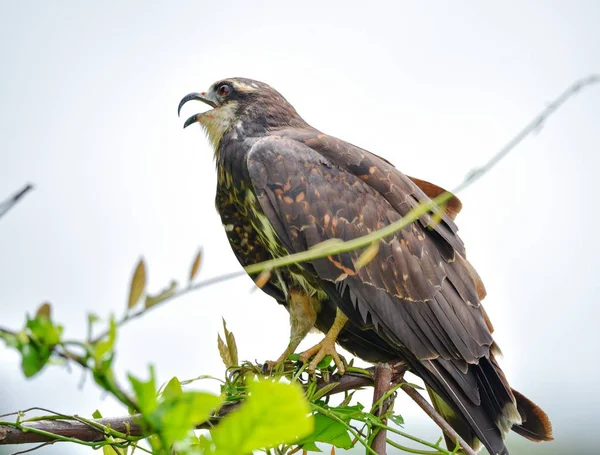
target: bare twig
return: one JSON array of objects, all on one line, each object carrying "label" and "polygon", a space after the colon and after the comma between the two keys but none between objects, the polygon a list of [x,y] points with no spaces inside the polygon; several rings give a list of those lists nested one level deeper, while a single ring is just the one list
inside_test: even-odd
[{"label": "bare twig", "polygon": [[[378,402],[382,401],[377,408],[372,411],[377,416],[381,417],[386,413],[390,404],[389,400],[383,399],[385,394],[389,391],[392,382],[392,367],[387,363],[380,363],[375,368],[375,379],[373,401],[373,405],[376,406]],[[387,455],[387,447],[386,438],[387,432],[385,428],[381,428],[377,432],[372,440],[371,447],[378,455]],[[386,425],[386,420],[382,418],[382,423]]]},{"label": "bare twig", "polygon": [[[0,426],[0,445],[9,444],[38,443],[52,441],[53,438],[45,435],[27,430],[28,429],[34,429],[62,436],[89,442],[103,441],[105,438],[104,432],[95,427],[79,421],[62,419],[51,419],[22,424],[23,430],[6,425]],[[142,429],[133,415],[123,417],[96,419],[93,422],[103,426],[110,426],[111,429],[134,436],[142,436]]]},{"label": "bare twig", "polygon": [[528,136],[541,130],[548,118],[552,115],[569,99],[584,89],[595,84],[600,83],[600,74],[594,74],[576,81],[557,97],[540,113],[515,136],[483,166],[474,169],[469,172],[462,183],[453,190],[455,193],[465,188],[476,181],[494,167],[520,143]]},{"label": "bare twig", "polygon": [[4,201],[0,203],[0,217],[6,214],[25,194],[33,188],[33,184],[28,184],[15,194]]},{"label": "bare twig", "polygon": [[43,443],[42,443],[35,446],[31,448],[25,450],[14,452],[10,455],[20,455],[36,451],[41,448],[50,445],[51,445],[56,441],[48,441]]},{"label": "bare twig", "polygon": [[[136,311],[127,313],[124,317],[117,322],[117,326],[121,327],[129,322],[166,303],[194,291],[225,281],[248,275],[243,271],[237,271],[204,280],[186,287],[173,293],[159,302],[147,308],[143,308]],[[92,344],[96,343],[108,335],[108,330],[96,336],[88,342]]]},{"label": "bare twig", "polygon": [[400,387],[417,404],[442,430],[452,441],[457,441],[465,455],[478,455],[469,445],[446,421],[429,403],[415,388],[405,384]]}]

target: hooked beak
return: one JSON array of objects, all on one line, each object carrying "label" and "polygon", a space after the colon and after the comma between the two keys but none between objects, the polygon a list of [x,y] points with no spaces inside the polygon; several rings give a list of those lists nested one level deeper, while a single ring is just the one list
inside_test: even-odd
[{"label": "hooked beak", "polygon": [[[218,107],[218,104],[214,101],[208,98],[206,92],[198,93],[194,92],[187,95],[180,101],[178,108],[178,117],[180,114],[180,112],[184,104],[191,100],[198,100],[203,102],[214,108]],[[203,113],[199,113],[192,116],[187,119],[184,124],[184,129],[190,125],[199,121]]]}]

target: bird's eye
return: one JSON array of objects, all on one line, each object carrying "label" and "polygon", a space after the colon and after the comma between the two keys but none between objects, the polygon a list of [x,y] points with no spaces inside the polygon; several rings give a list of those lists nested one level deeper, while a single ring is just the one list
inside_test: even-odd
[{"label": "bird's eye", "polygon": [[232,90],[230,86],[226,84],[223,84],[218,87],[217,92],[219,96],[224,97],[228,96],[231,92]]}]

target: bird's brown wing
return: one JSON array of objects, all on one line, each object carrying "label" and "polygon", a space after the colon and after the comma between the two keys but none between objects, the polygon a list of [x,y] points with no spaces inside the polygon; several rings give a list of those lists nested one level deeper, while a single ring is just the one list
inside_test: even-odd
[{"label": "bird's brown wing", "polygon": [[[374,330],[387,343],[412,359],[415,370],[464,416],[485,445],[496,453],[506,453],[495,421],[502,418],[506,406],[515,402],[510,389],[494,371],[488,357],[493,340],[478,298],[477,287],[463,258],[464,248],[453,221],[446,215],[437,223],[427,214],[416,222],[380,242],[378,254],[360,270],[355,265],[363,250],[348,252],[313,261],[305,266],[321,280],[322,287],[352,321]],[[390,165],[361,150],[322,147],[317,151],[307,144],[291,138],[270,136],[259,140],[247,155],[246,170],[263,212],[280,242],[291,253],[305,251],[323,241],[333,239],[351,240],[393,223],[428,198],[413,182]]]},{"label": "bird's brown wing", "polygon": [[[384,196],[392,206],[400,212],[404,212],[406,199],[414,207],[418,202],[436,197],[447,191],[443,188],[430,182],[403,174],[397,170],[391,162],[366,150],[329,135],[322,134],[317,131],[300,133],[289,131],[292,138],[301,141],[330,160],[336,165],[358,176]],[[449,233],[456,234],[457,230],[454,220],[462,208],[462,202],[454,194],[443,207],[446,216],[437,230],[446,235]],[[468,271],[475,285],[480,301],[485,297],[486,291],[483,283],[476,271],[467,260],[462,243],[454,244],[456,257]]]},{"label": "bird's brown wing", "polygon": [[[419,359],[442,358],[455,361],[465,371],[467,363],[476,363],[479,358],[488,354],[492,339],[479,304],[476,287],[464,262],[456,259],[456,253],[464,255],[463,245],[455,233],[457,228],[447,216],[438,224],[428,214],[417,222],[381,242],[379,253],[371,262],[357,271],[354,265],[362,251],[358,250],[315,261],[312,265],[320,279],[334,283],[342,290],[349,292],[356,308],[365,324],[372,324],[393,342],[406,347]],[[427,197],[410,180],[391,167],[400,179],[389,185],[390,197],[382,187],[378,188],[368,182],[383,171],[373,163],[349,163],[354,172],[343,168],[308,146],[291,139],[272,137],[259,140],[248,155],[247,164],[249,174],[263,210],[276,230],[279,237],[290,252],[304,251],[320,242],[331,239],[351,240],[379,229],[401,218]],[[394,204],[387,200],[393,197]]]},{"label": "bird's brown wing", "polygon": [[[393,167],[395,166],[388,160],[380,156],[340,140],[331,136],[320,134],[318,132],[311,134],[301,134],[308,144],[313,144],[317,149],[320,146],[331,147],[332,145],[338,147],[341,145],[345,148],[350,148],[367,154]],[[443,188],[428,181],[409,176],[406,176],[421,189],[425,195],[432,199],[448,191]],[[462,208],[462,203],[454,194],[447,203],[444,209],[447,215],[454,220]]]}]

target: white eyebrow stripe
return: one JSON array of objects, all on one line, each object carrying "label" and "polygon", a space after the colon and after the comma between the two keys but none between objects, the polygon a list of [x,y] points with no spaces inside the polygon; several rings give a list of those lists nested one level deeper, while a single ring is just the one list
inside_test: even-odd
[{"label": "white eyebrow stripe", "polygon": [[234,81],[233,84],[235,88],[239,91],[247,93],[258,91],[259,87],[256,83],[247,84],[238,81]]}]

